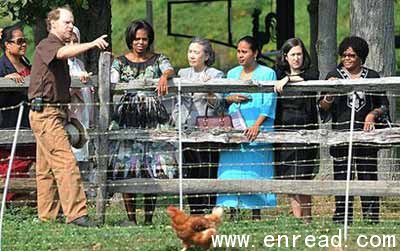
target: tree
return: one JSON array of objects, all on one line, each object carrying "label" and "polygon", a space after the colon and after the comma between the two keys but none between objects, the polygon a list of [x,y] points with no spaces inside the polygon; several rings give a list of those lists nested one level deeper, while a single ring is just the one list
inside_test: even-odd
[{"label": "tree", "polygon": [[[88,4],[88,8],[80,8],[74,9],[74,13],[76,20],[76,24],[79,28],[81,32],[81,40],[85,42],[86,41],[91,41],[95,39],[104,34],[108,34],[107,40],[109,44],[108,50],[111,51],[112,47],[111,30],[111,0],[87,0]],[[93,49],[95,50],[90,50],[83,55],[83,59],[87,68],[87,71],[90,71],[96,74],[98,70],[98,61],[100,53],[99,49]]]},{"label": "tree", "polygon": [[313,69],[317,70],[318,68],[318,58],[316,46],[318,38],[318,6],[319,0],[309,0],[309,5],[308,3],[307,9],[309,14],[310,32],[310,53],[312,65]]},{"label": "tree", "polygon": [[[50,1],[44,0],[10,0],[0,2],[0,15],[3,16],[11,15],[12,19],[22,21],[28,25],[32,26],[34,34],[34,41],[37,45],[47,34],[45,19],[47,14],[52,8],[69,4],[73,10],[75,19],[75,25],[81,30],[81,41],[84,42],[93,40],[101,35],[106,34],[109,36],[110,50],[111,48],[111,0],[54,0]],[[82,58],[85,63],[87,70],[96,74],[98,70],[98,64],[99,50],[90,50],[83,55]]]},{"label": "tree", "polygon": [[351,34],[359,36],[363,38],[368,42],[370,49],[370,53],[365,64],[369,67],[377,71],[382,76],[391,76],[395,74],[395,52],[394,13],[394,1],[392,0],[379,1],[369,0],[353,0],[351,3],[351,17],[350,24]]},{"label": "tree", "polygon": [[[320,74],[320,78],[324,79],[328,72],[336,68],[336,55],[337,47],[336,43],[337,35],[336,29],[337,23],[337,0],[320,0],[318,4],[318,36],[316,46],[318,57],[318,67]],[[329,157],[330,156],[328,147],[321,147],[320,152],[321,166],[328,167],[326,166],[332,167],[332,162]],[[327,170],[325,167],[325,173],[321,173],[322,176],[327,175],[333,173],[333,170]],[[328,129],[332,126],[321,123],[319,128]]]},{"label": "tree", "polygon": [[[370,52],[366,62],[366,66],[375,70],[382,76],[391,76],[395,74],[395,69],[396,65],[395,60],[395,44],[394,21],[394,1],[392,0],[379,1],[371,0],[353,0],[351,3],[351,19],[350,26],[351,34],[359,36],[365,39],[369,43]],[[379,157],[380,161],[379,166],[380,179],[389,179],[395,167],[391,161],[395,156],[394,151],[386,150],[380,152]],[[390,103],[390,111],[392,120],[395,120],[396,101],[394,97],[389,99]]]},{"label": "tree", "polygon": [[337,38],[337,34],[336,30],[337,26],[337,0],[320,0],[318,8],[318,36],[317,45],[318,59],[318,63],[320,74],[320,78],[325,78],[328,72],[334,69],[336,65],[336,56],[337,46],[336,42]]}]

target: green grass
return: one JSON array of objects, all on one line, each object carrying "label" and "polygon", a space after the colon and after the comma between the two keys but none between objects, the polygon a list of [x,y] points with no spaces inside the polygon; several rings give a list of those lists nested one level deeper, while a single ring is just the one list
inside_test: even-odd
[{"label": "green grass", "polygon": [[[135,227],[119,227],[120,223],[125,220],[126,216],[121,204],[115,200],[107,207],[106,218],[106,223],[103,227],[87,229],[72,226],[57,222],[42,223],[37,220],[35,210],[31,208],[12,208],[7,210],[4,220],[3,250],[18,250],[25,251],[48,250],[137,250],[145,251],[160,250],[181,250],[181,245],[170,226],[170,219],[166,216],[165,207],[169,204],[178,202],[176,198],[159,198],[155,219],[155,224],[151,226],[139,225]],[[249,249],[238,249],[217,248],[214,250],[264,250],[263,244],[264,235],[273,235],[276,239],[278,235],[307,235],[312,234],[316,236],[326,235],[330,236],[337,235],[340,225],[336,225],[331,222],[332,198],[324,197],[315,198],[314,215],[314,220],[312,224],[307,225],[289,215],[286,199],[281,197],[279,201],[279,207],[275,209],[263,210],[263,221],[255,222],[249,220],[250,212],[241,210],[241,220],[234,222],[230,221],[227,216],[219,230],[219,234],[246,234],[251,235],[251,243],[256,247]],[[355,238],[360,234],[371,235],[400,234],[397,221],[398,217],[398,200],[385,198],[382,204],[383,223],[373,225],[360,221],[360,215],[356,214],[356,221],[349,231],[349,250],[359,250],[356,246]],[[304,237],[297,242],[297,250],[322,250],[318,248],[307,248],[304,244]],[[293,250],[293,248],[280,248],[276,247],[268,250]],[[142,222],[144,212],[140,211],[139,223]],[[357,200],[355,212],[359,212],[359,204]],[[91,216],[95,213],[93,205],[90,209]],[[365,250],[388,250],[367,248]]]}]

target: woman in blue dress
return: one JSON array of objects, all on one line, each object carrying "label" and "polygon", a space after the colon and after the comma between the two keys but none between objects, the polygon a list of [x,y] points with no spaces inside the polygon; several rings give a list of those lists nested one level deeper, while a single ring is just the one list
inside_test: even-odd
[{"label": "woman in blue dress", "polygon": [[[229,114],[233,116],[239,112],[243,118],[245,126],[243,129],[249,143],[240,144],[238,149],[231,151],[225,151],[221,152],[218,170],[218,179],[271,179],[274,175],[272,144],[268,143],[253,143],[260,131],[272,131],[274,123],[276,104],[276,94],[272,93],[239,93],[231,94],[225,98],[229,108]],[[257,63],[257,59],[260,53],[257,43],[253,37],[247,36],[240,39],[237,46],[237,58],[240,65],[230,70],[227,75],[228,79],[253,80],[276,80],[275,72],[270,68],[261,65]],[[255,194],[251,195],[219,195],[217,199],[217,205],[231,208],[232,216],[238,208],[252,209],[253,219],[257,220],[261,219],[261,208],[272,207],[276,206],[276,198],[275,194]]]}]

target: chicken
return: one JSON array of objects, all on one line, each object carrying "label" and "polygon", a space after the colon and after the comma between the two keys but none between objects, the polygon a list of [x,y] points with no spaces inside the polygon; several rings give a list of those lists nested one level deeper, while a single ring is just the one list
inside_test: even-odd
[{"label": "chicken", "polygon": [[186,214],[181,210],[172,206],[168,206],[167,211],[168,215],[172,218],[172,222],[171,226],[175,231],[178,237],[182,240],[184,248],[181,251],[185,251],[189,249],[192,245],[201,247],[207,249],[210,247],[213,235],[217,235],[217,227],[222,223],[223,208],[214,208],[211,214],[205,215],[201,215],[191,216]]}]

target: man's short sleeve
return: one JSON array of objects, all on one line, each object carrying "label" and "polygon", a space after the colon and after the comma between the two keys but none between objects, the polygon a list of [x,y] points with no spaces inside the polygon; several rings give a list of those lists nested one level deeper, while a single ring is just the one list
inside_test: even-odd
[{"label": "man's short sleeve", "polygon": [[52,60],[55,59],[58,51],[63,46],[60,42],[53,39],[51,41],[50,39],[46,41],[47,42],[40,45],[38,49],[40,50],[42,57],[43,62],[47,65],[49,65]]}]

